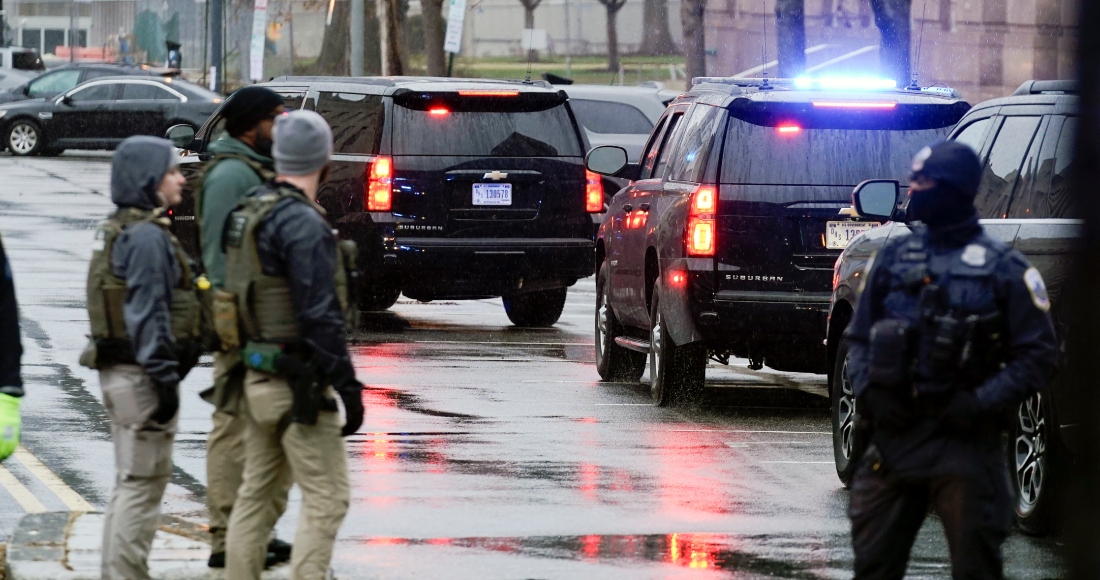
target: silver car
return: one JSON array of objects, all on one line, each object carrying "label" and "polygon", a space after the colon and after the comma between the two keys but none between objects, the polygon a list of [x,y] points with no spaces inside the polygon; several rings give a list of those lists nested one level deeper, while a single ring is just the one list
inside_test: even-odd
[{"label": "silver car", "polygon": [[591,146],[614,145],[625,148],[631,160],[639,157],[654,126],[669,104],[680,92],[648,86],[560,85],[555,87],[566,92],[570,99],[570,105],[578,120],[584,127]]}]

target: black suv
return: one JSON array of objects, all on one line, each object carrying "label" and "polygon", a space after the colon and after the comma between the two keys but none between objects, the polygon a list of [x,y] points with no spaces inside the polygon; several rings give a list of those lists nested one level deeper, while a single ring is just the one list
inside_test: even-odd
[{"label": "black suv", "polygon": [[[984,170],[976,203],[985,233],[1023,252],[1042,274],[1052,301],[1051,313],[1064,355],[1069,328],[1063,290],[1082,225],[1067,186],[1072,172],[1079,100],[1074,81],[1026,81],[1012,96],[979,103],[958,124],[949,137],[978,151]],[[1032,533],[1042,532],[1054,523],[1053,504],[1071,458],[1080,447],[1079,432],[1087,407],[1081,406],[1080,385],[1069,385],[1064,378],[1056,378],[1050,389],[1021,405],[1014,421],[1006,458],[1018,496],[1016,511],[1019,526]],[[856,465],[850,460],[854,445],[852,418],[855,408],[846,368],[848,348],[843,337],[861,288],[860,281],[870,257],[890,238],[909,233],[904,221],[892,221],[853,240],[836,261],[828,335],[828,349],[831,361],[830,386],[833,406],[834,454],[838,475],[847,484]],[[896,209],[893,215],[869,219],[904,219],[904,209]],[[890,177],[890,172],[865,174],[867,178]]]},{"label": "black suv", "polygon": [[852,221],[845,213],[853,187],[871,175],[903,176],[913,154],[926,144],[945,135],[970,107],[949,89],[900,90],[857,87],[835,90],[755,79],[697,79],[693,89],[673,102],[655,129],[637,164],[626,164],[625,150],[614,147],[597,147],[588,156],[588,169],[635,180],[612,199],[597,239],[596,353],[600,375],[606,379],[638,380],[649,353],[651,390],[655,404],[663,404],[681,392],[696,392],[702,387],[708,355],[723,363],[731,356],[748,358],[752,369],[765,364],[777,370],[825,373],[827,366],[825,337],[834,263],[847,241],[871,225]]},{"label": "black suv", "polygon": [[[288,108],[313,109],[327,119],[334,132],[335,152],[331,175],[317,198],[344,238],[356,241],[360,250],[360,310],[382,310],[391,306],[401,293],[415,300],[502,298],[510,320],[520,326],[548,326],[559,320],[568,287],[593,273],[594,228],[592,215],[605,210],[600,176],[586,172],[582,162],[587,143],[569,107],[567,96],[544,82],[402,78],[281,77],[263,85],[283,95]],[[218,111],[202,127],[189,148],[204,160],[206,145],[219,136],[225,122]],[[197,229],[179,226],[194,223],[192,198],[188,193],[175,217],[180,238],[194,249]]]},{"label": "black suv", "polygon": [[0,92],[0,104],[30,99],[44,98],[49,99],[66,92],[83,82],[101,77],[122,75],[159,76],[174,75],[179,71],[138,65],[99,63],[76,63],[62,65],[46,72],[23,84],[6,91]]}]

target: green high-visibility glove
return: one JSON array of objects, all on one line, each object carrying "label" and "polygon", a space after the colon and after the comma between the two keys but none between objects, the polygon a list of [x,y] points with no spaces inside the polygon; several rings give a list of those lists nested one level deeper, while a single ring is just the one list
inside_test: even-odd
[{"label": "green high-visibility glove", "polygon": [[16,449],[20,443],[21,429],[21,417],[20,410],[21,398],[6,394],[0,393],[0,460],[8,458]]}]

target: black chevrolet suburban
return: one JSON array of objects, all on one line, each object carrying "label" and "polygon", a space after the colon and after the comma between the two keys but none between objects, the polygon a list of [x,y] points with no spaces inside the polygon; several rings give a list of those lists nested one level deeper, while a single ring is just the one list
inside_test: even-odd
[{"label": "black chevrolet suburban", "polygon": [[[1043,275],[1052,302],[1051,313],[1064,358],[1067,338],[1072,336],[1064,290],[1083,227],[1068,186],[1073,170],[1079,99],[1074,81],[1027,81],[1012,96],[979,103],[960,121],[949,137],[973,147],[984,165],[976,205],[986,234],[1021,251]],[[1071,384],[1064,375],[1058,375],[1047,390],[1022,404],[1013,418],[1007,450],[1007,462],[1017,494],[1016,513],[1020,528],[1032,533],[1047,531],[1058,522],[1056,506],[1068,469],[1081,450],[1081,423],[1096,418],[1088,416],[1082,390],[1091,386]],[[905,235],[904,208],[895,208],[891,216],[862,218],[886,224],[863,234],[848,245],[836,262],[828,333],[835,461],[839,477],[847,484],[856,466],[851,457],[857,445],[853,423],[855,407],[851,385],[847,378],[847,345],[843,336],[861,289],[861,278],[872,255],[890,238]],[[866,174],[867,179],[887,177],[891,174]]]},{"label": "black chevrolet suburban", "polygon": [[945,135],[970,107],[951,89],[895,90],[853,82],[851,87],[823,88],[813,82],[748,79],[704,78],[669,106],[637,163],[627,163],[625,151],[611,146],[592,149],[587,160],[589,170],[634,180],[611,200],[597,239],[596,353],[599,372],[606,379],[638,380],[649,355],[652,398],[657,405],[701,389],[708,356],[725,363],[732,356],[748,358],[753,369],[765,364],[777,370],[825,373],[828,363],[825,338],[834,263],[848,240],[873,225],[847,216],[852,188],[872,174],[903,178],[911,158],[922,146]]},{"label": "black chevrolet suburban", "polygon": [[[545,83],[405,77],[377,78],[281,77],[263,85],[283,95],[288,109],[317,110],[333,128],[335,147],[331,174],[317,198],[344,239],[352,239],[359,245],[360,309],[366,311],[388,309],[402,293],[415,300],[502,298],[510,320],[518,326],[547,326],[560,318],[568,287],[593,273],[594,217],[605,210],[601,180],[582,166],[587,143],[564,94]],[[186,147],[204,160],[206,145],[219,136],[225,121],[216,112]],[[181,240],[194,246],[196,227],[180,228],[180,223],[194,224],[193,203],[188,195],[175,217]],[[171,136],[180,145],[180,134]]]}]

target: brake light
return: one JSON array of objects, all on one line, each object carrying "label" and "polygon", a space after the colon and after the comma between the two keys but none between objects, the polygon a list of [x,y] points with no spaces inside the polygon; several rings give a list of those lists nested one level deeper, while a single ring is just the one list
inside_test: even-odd
[{"label": "brake light", "polygon": [[813,106],[827,108],[860,108],[883,109],[893,109],[897,106],[897,102],[883,102],[861,101],[812,101]]},{"label": "brake light", "polygon": [[585,170],[586,180],[586,211],[590,213],[599,213],[603,211],[604,203],[604,192],[602,182],[600,176],[593,172]]},{"label": "brake light", "polygon": [[448,109],[441,107],[430,108],[428,113],[432,116],[440,117],[448,115],[450,111]]},{"label": "brake light", "polygon": [[718,195],[715,186],[700,185],[692,195],[689,210],[689,217],[687,231],[687,249],[689,255],[698,256],[713,256],[716,248],[715,237],[716,224],[715,215]]},{"label": "brake light", "polygon": [[801,129],[799,126],[790,125],[786,125],[777,127],[777,131],[781,134],[785,134],[790,135],[799,133]]},{"label": "brake light", "polygon": [[369,171],[367,194],[367,211],[389,211],[392,207],[392,160],[387,157],[377,157],[371,163]]},{"label": "brake light", "polygon": [[457,93],[461,96],[467,96],[512,97],[520,95],[518,91],[488,90],[470,90],[468,91],[460,91]]}]

